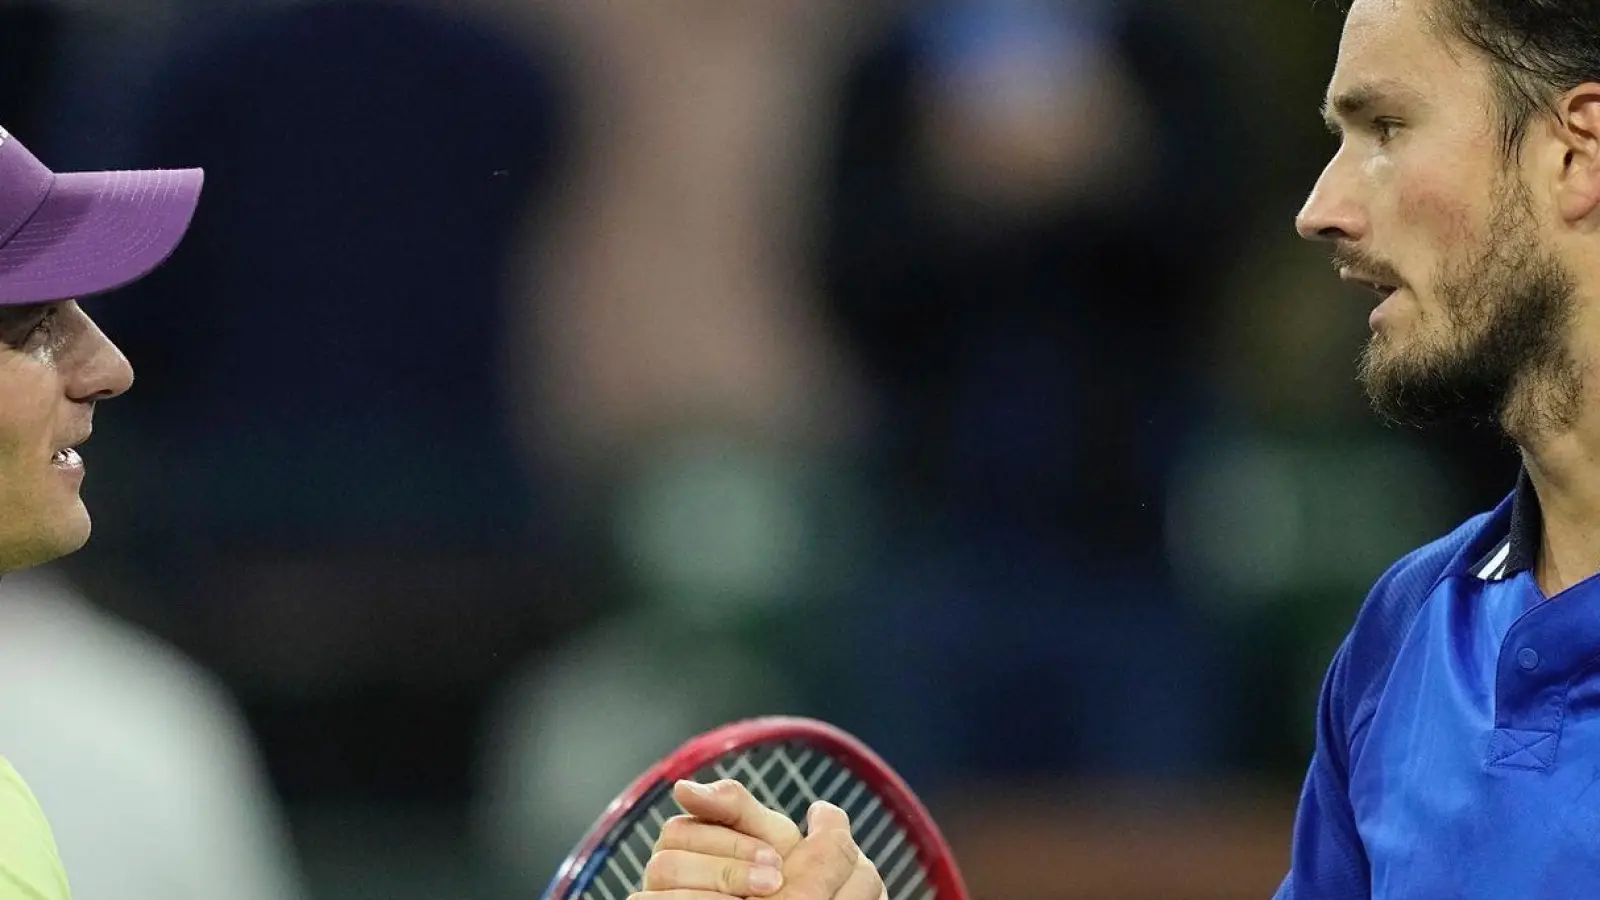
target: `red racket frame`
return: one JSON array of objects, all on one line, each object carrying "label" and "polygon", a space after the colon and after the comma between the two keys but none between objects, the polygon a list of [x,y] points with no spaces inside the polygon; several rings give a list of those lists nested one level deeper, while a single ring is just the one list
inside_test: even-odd
[{"label": "red racket frame", "polygon": [[569,900],[568,893],[607,836],[642,801],[679,780],[692,776],[717,758],[757,744],[800,740],[824,750],[873,789],[897,817],[921,851],[920,859],[941,900],[969,900],[951,849],[926,808],[900,776],[861,740],[828,723],[803,717],[771,716],[733,722],[692,738],[641,775],[613,800],[571,853],[544,894],[542,900]]}]

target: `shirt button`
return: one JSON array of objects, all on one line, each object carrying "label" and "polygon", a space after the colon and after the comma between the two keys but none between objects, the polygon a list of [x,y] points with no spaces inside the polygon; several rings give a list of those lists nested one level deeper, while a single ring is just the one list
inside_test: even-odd
[{"label": "shirt button", "polygon": [[1518,662],[1521,668],[1528,671],[1532,671],[1538,667],[1540,660],[1539,654],[1532,647],[1524,647],[1519,651],[1517,656]]}]

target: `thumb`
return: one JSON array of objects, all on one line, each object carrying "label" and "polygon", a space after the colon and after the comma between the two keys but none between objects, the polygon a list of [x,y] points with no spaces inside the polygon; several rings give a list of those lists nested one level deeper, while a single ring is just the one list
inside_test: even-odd
[{"label": "thumb", "polygon": [[808,833],[802,842],[785,859],[783,872],[785,884],[782,892],[773,898],[781,897],[787,900],[823,900],[837,896],[864,861],[863,853],[851,837],[849,818],[836,806],[818,800],[808,811]]},{"label": "thumb", "polygon": [[813,803],[809,809],[807,816],[807,834],[814,834],[819,831],[831,829],[842,829],[848,832],[851,826],[848,816],[842,809],[828,802],[819,800]]}]

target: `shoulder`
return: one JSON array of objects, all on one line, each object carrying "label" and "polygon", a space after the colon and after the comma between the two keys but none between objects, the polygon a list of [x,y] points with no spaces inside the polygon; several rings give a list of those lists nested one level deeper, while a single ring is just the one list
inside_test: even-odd
[{"label": "shoulder", "polygon": [[1471,517],[1447,534],[1406,554],[1387,569],[1374,585],[1358,613],[1351,635],[1352,644],[1385,643],[1403,638],[1434,589],[1447,577],[1472,575],[1484,558],[1506,539],[1511,527],[1512,510],[1515,494],[1507,497],[1493,509]]},{"label": "shoulder", "polygon": [[0,756],[0,889],[7,885],[18,886],[29,896],[55,900],[66,900],[69,892],[53,836],[36,799],[10,763]]},{"label": "shoulder", "polygon": [[1368,642],[1384,642],[1393,637],[1403,637],[1436,586],[1447,576],[1468,574],[1482,555],[1489,552],[1504,536],[1506,515],[1499,508],[1469,518],[1447,535],[1409,552],[1388,568],[1374,585],[1358,613],[1352,637]]},{"label": "shoulder", "polygon": [[1477,564],[1504,539],[1509,526],[1510,502],[1510,497],[1497,508],[1470,518],[1448,534],[1401,557],[1377,580],[1361,607],[1335,662],[1335,673],[1329,687],[1339,694],[1340,706],[1349,713],[1346,727],[1353,736],[1374,707],[1400,649],[1427,603],[1441,583],[1453,577],[1472,577]]}]

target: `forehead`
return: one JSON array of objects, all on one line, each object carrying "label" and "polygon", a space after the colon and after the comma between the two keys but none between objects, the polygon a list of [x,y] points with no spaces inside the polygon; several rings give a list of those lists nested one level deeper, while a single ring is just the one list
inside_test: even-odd
[{"label": "forehead", "polygon": [[1376,84],[1384,84],[1427,97],[1458,98],[1480,92],[1488,74],[1484,63],[1462,46],[1443,35],[1431,16],[1437,0],[1355,0],[1349,10],[1341,39],[1338,60],[1329,87],[1330,99],[1347,92],[1367,89]]}]

